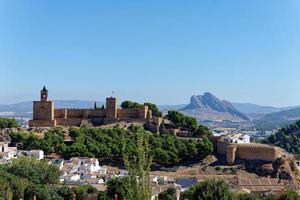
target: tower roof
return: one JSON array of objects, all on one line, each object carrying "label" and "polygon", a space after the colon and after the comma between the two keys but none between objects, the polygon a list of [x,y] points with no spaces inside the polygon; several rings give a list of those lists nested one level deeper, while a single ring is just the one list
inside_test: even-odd
[{"label": "tower roof", "polygon": [[47,90],[45,86],[44,86],[42,90],[42,91],[47,92]]}]

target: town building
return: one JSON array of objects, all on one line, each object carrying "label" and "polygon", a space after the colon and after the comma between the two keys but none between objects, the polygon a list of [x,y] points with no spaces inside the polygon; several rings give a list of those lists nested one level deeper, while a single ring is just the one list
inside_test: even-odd
[{"label": "town building", "polygon": [[228,134],[230,135],[225,135],[224,137],[224,141],[228,143],[238,143],[236,144],[245,143],[250,143],[250,136],[246,134]]}]

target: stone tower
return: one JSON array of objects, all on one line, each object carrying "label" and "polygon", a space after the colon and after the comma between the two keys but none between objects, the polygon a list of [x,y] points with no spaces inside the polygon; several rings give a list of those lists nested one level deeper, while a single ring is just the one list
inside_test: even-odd
[{"label": "stone tower", "polygon": [[111,98],[106,98],[106,118],[111,119],[117,119],[117,99],[113,97],[109,97]]},{"label": "stone tower", "polygon": [[55,126],[56,121],[54,119],[54,105],[53,101],[48,101],[48,91],[45,86],[44,86],[40,93],[40,101],[34,101],[33,104],[33,120],[30,120],[29,122],[29,126],[34,127],[43,126],[47,126],[51,127]]}]

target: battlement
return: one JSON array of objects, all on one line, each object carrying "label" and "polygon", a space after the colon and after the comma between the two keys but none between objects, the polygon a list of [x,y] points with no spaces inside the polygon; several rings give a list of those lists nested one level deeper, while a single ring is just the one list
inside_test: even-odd
[{"label": "battlement", "polygon": [[33,101],[33,119],[29,121],[29,126],[34,127],[43,127],[66,126],[80,126],[84,123],[89,123],[94,125],[98,125],[114,123],[121,121],[127,121],[132,122],[137,121],[146,123],[152,121],[152,112],[148,108],[148,106],[144,106],[141,108],[130,108],[126,109],[118,108],[117,103],[117,99],[113,97],[106,98],[106,108],[102,108],[100,109],[96,108],[78,109],[62,108],[56,109],[53,101],[48,101],[48,90],[44,87],[41,91],[41,97],[40,101]]},{"label": "battlement", "polygon": [[273,162],[278,158],[282,156],[282,154],[276,147],[268,145],[262,144],[253,143],[241,144],[235,144],[229,143],[224,141],[222,137],[211,137],[211,140],[217,152],[218,153],[226,156],[227,162],[229,165],[233,165],[236,159],[255,160],[259,160]]}]

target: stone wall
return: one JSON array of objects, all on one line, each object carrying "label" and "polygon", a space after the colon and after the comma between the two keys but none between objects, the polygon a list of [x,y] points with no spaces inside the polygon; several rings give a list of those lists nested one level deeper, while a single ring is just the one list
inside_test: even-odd
[{"label": "stone wall", "polygon": [[275,147],[267,145],[259,144],[238,144],[237,147],[236,157],[241,159],[254,160],[258,160],[269,161],[274,162],[277,158],[276,150]]},{"label": "stone wall", "polygon": [[57,119],[56,120],[56,125],[59,126],[80,126],[82,121],[82,118],[69,118],[67,119],[61,118]]},{"label": "stone wall", "polygon": [[104,118],[106,116],[106,112],[105,109],[98,109],[94,110],[89,110],[88,113],[88,118]]},{"label": "stone wall", "polygon": [[128,109],[118,109],[117,117],[118,116],[120,118],[139,118],[139,109],[130,108]]},{"label": "stone wall", "polygon": [[214,137],[210,138],[213,144],[216,149],[217,153],[221,154],[226,156],[227,162],[230,165],[234,164],[234,163],[236,159],[255,160],[259,160],[273,162],[278,158],[282,156],[280,152],[276,149],[278,148],[268,145],[254,143],[242,144],[235,144],[227,143],[220,138]]},{"label": "stone wall", "polygon": [[67,118],[67,109],[54,109],[54,118]]},{"label": "stone wall", "polygon": [[58,124],[56,124],[56,120],[29,120],[29,126],[32,127],[54,127]]}]

